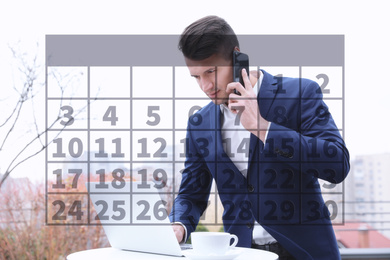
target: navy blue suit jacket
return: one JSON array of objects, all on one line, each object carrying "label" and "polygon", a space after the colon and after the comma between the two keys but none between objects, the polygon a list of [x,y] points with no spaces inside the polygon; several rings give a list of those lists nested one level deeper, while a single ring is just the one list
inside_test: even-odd
[{"label": "navy blue suit jacket", "polygon": [[293,255],[298,259],[339,259],[340,256],[328,211],[321,194],[318,178],[334,183],[339,183],[344,180],[349,170],[349,155],[339,131],[322,98],[320,87],[316,82],[306,79],[274,77],[263,70],[264,76],[258,96],[258,102],[261,115],[271,123],[265,144],[251,134],[249,152],[247,179],[242,175],[224,151],[222,143],[220,120],[221,116],[220,107],[212,102],[200,110],[189,120],[187,134],[187,146],[185,168],[182,174],[182,181],[179,193],[174,203],[170,216],[171,222],[182,222],[186,227],[189,235],[194,231],[203,212],[207,206],[212,180],[216,181],[218,191],[224,210],[222,218],[225,231],[237,235],[239,239],[238,246],[251,247],[253,227],[255,220]]}]

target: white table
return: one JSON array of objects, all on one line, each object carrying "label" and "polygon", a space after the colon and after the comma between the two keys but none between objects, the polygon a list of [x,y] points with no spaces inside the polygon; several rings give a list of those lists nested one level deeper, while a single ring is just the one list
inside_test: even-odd
[{"label": "white table", "polygon": [[[122,250],[109,247],[110,248],[104,248],[88,250],[73,253],[67,256],[66,260],[86,260],[90,259],[99,260],[107,259],[118,260],[127,260],[131,259],[144,260],[153,260],[164,259],[162,260],[174,259],[178,260],[183,259],[189,259],[186,257],[180,257],[152,254],[129,251]],[[277,260],[278,256],[274,253],[262,250],[246,248],[239,248],[242,252],[235,260],[261,259],[262,260]]]}]

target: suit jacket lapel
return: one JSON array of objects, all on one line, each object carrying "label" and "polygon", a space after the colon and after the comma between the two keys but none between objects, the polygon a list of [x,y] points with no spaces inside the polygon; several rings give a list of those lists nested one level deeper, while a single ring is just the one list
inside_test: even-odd
[{"label": "suit jacket lapel", "polygon": [[258,97],[258,102],[260,110],[260,112],[263,118],[267,119],[273,102],[279,89],[277,85],[278,85],[278,82],[276,78],[263,70],[261,70],[264,75],[262,83],[260,87],[260,89]]},{"label": "suit jacket lapel", "polygon": [[[263,70],[261,70],[264,76],[260,88],[259,93],[257,97],[260,111],[262,117],[267,119],[273,102],[279,89],[277,86],[278,82],[276,78]],[[249,175],[251,165],[253,161],[258,161],[253,158],[255,153],[254,150],[258,149],[259,140],[255,135],[251,134],[250,141],[250,145],[248,165],[248,173]]]}]

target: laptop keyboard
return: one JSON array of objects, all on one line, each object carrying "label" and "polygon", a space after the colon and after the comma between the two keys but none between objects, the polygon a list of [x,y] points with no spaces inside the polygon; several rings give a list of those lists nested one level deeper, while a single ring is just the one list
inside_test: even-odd
[{"label": "laptop keyboard", "polygon": [[185,250],[192,249],[192,245],[190,244],[182,244],[180,245],[181,249],[181,250]]}]

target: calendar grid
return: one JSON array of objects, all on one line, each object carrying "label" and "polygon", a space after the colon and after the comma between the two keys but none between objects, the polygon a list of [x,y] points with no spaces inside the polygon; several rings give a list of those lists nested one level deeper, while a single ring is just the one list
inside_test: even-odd
[{"label": "calendar grid", "polygon": [[[79,56],[79,60],[74,59],[74,53],[65,58],[63,52],[67,53],[67,47],[57,41],[57,36],[47,36],[46,97],[45,103],[46,127],[56,104],[62,104],[63,125],[58,124],[49,130],[46,136],[46,143],[58,133],[56,140],[45,153],[46,169],[46,223],[50,225],[96,225],[96,219],[92,220],[94,209],[101,219],[116,217],[121,218],[114,224],[121,225],[142,225],[150,218],[150,225],[154,225],[153,220],[161,218],[158,204],[146,204],[147,196],[153,196],[157,193],[142,191],[131,184],[121,184],[134,181],[140,181],[140,186],[164,186],[157,190],[163,200],[174,200],[178,195],[182,168],[186,159],[187,145],[186,131],[204,133],[210,132],[216,141],[219,137],[220,124],[216,119],[211,129],[205,128],[186,129],[188,116],[196,113],[197,108],[203,106],[209,101],[208,97],[192,93],[186,85],[187,81],[182,80],[182,61],[174,61],[167,64],[160,62],[145,64],[133,53],[134,59],[124,60],[118,56],[113,60],[100,60],[99,56],[89,57],[85,49],[75,51]],[[326,54],[316,53],[324,59],[323,64],[314,62],[312,58],[306,57],[302,60],[291,62],[296,56],[288,56],[288,63],[277,59],[278,64],[266,57],[264,67],[257,55],[252,55],[258,71],[262,69],[275,75],[283,75],[317,80],[324,97],[299,98],[297,111],[300,115],[304,101],[323,100],[331,103],[331,109],[337,111],[335,121],[340,128],[331,130],[345,134],[344,73],[344,59],[324,51]],[[307,224],[300,205],[310,202],[309,195],[318,194],[310,186],[321,186],[323,194],[336,197],[327,201],[333,207],[333,201],[344,201],[344,183],[336,187],[327,183],[305,182],[300,174],[298,183],[291,183],[284,193],[299,198],[299,205],[295,205],[294,221]],[[66,71],[73,68],[85,72],[81,77],[78,87],[74,89],[75,96],[71,96],[65,91],[59,96],[54,90],[55,85],[48,72],[56,69]],[[313,174],[333,174],[332,170],[317,173],[312,169],[319,160],[323,163],[341,164],[345,161],[337,161],[332,158],[333,148],[330,144],[327,151],[312,151],[313,155],[328,154],[328,159],[313,157],[310,168],[303,160],[302,141],[300,136],[298,156],[288,161],[301,172]],[[216,184],[211,190],[206,212],[203,221],[204,225],[211,226],[221,225],[221,205],[217,195],[232,191],[218,190]],[[215,141],[212,147],[204,146],[212,156],[204,158],[204,162],[214,168],[215,172],[225,169],[226,163],[231,162],[229,158],[219,158],[217,154],[218,146]],[[106,204],[96,205],[91,199],[91,195],[123,195],[128,197],[121,200],[113,200],[107,199]],[[81,116],[72,121],[71,107],[74,110],[83,103],[87,103],[85,112],[80,108]],[[278,194],[271,189],[264,192],[256,191],[257,201],[262,201],[263,195]],[[146,74],[153,83],[149,85],[139,80]],[[328,36],[343,47],[343,41],[339,41],[340,37]],[[336,223],[344,221],[344,214],[338,214]],[[82,178],[86,178],[88,194],[83,188]],[[266,163],[274,160],[270,151],[270,156],[261,162]],[[336,207],[344,213],[344,204],[340,202]],[[249,185],[248,182],[234,186],[240,189]],[[298,99],[280,96],[278,98],[285,101]],[[102,187],[100,191],[91,183],[96,181]],[[85,93],[83,92],[82,77],[86,77]],[[288,36],[299,41],[300,37],[304,40],[306,36]],[[114,83],[104,85],[105,76]],[[157,75],[144,73],[148,69],[152,69]],[[127,216],[120,215],[121,209],[126,209]],[[300,80],[298,92],[302,92],[302,80]],[[96,96],[97,89],[102,91],[103,96]],[[67,41],[68,36],[58,36],[63,40]],[[215,106],[215,114],[219,113],[219,107]],[[289,206],[288,201],[277,202]],[[287,174],[289,169],[278,169]],[[260,98],[265,102],[274,99]],[[235,129],[226,129],[226,131],[242,131]],[[292,129],[282,130],[287,134]],[[87,37],[81,41],[90,42]],[[169,74],[166,78],[161,71]],[[78,37],[68,37],[78,41]],[[269,176],[274,176],[271,168]],[[100,224],[112,225],[104,221]],[[156,82],[162,83],[155,88]],[[208,214],[214,215],[208,220]],[[102,84],[101,90],[96,86]],[[137,206],[140,211],[134,211]]]}]

